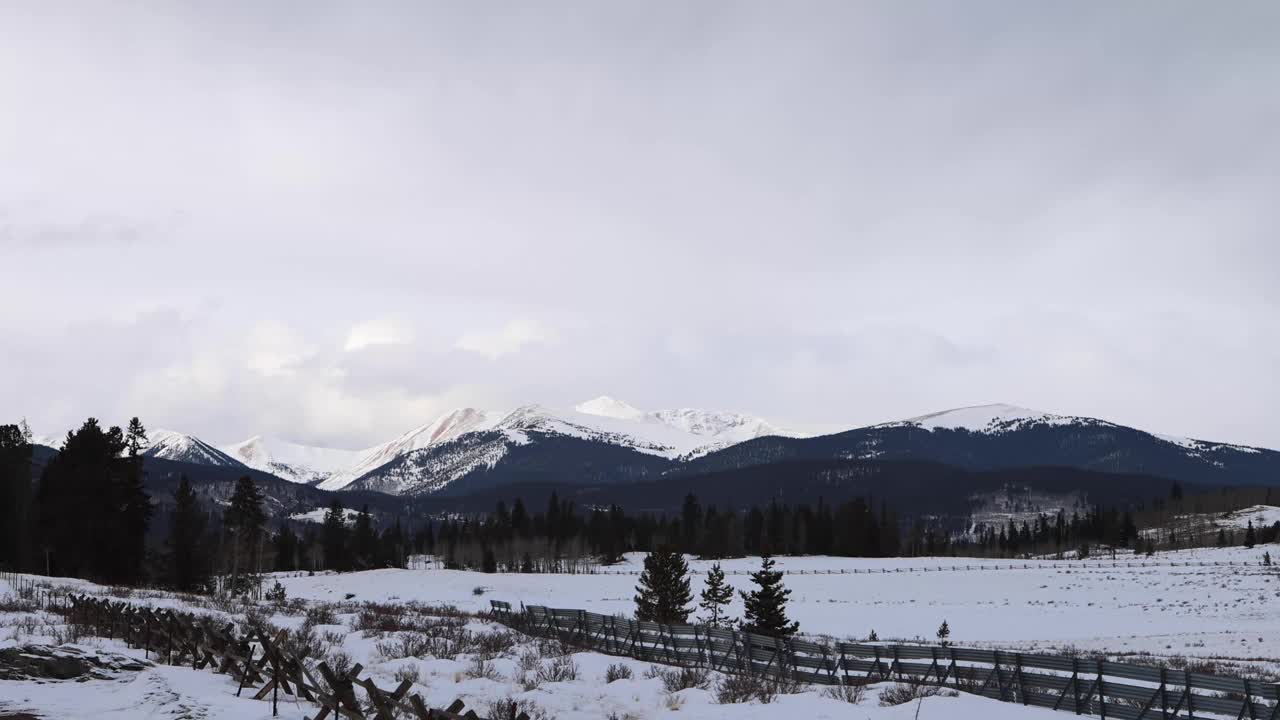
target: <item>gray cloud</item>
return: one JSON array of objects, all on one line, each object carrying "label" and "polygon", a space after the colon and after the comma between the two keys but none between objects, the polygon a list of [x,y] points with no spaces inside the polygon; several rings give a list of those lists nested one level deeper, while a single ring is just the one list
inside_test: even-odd
[{"label": "gray cloud", "polygon": [[969,403],[1006,401],[1216,439],[1280,446],[1280,244],[1280,95],[1275,3],[1060,6],[1047,3],[843,3],[545,4],[537,8],[389,2],[357,6],[33,4],[0,8],[0,276],[1,398],[43,432],[59,432],[92,412],[115,422],[130,415],[227,442],[258,431],[352,447],[384,439],[455,405],[565,404],[606,392],[645,407],[700,405],[756,412],[784,423],[819,428],[873,422]]}]

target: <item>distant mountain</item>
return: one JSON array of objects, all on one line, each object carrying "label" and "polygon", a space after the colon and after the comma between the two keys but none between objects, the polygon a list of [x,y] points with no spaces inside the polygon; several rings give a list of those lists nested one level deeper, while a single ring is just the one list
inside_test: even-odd
[{"label": "distant mountain", "polygon": [[1280,453],[1260,448],[1159,435],[1093,418],[1058,415],[1006,405],[985,405],[958,409],[812,438],[761,438],[740,443],[686,463],[675,472],[691,474],[729,470],[790,460],[859,459],[931,461],[973,470],[990,470],[1019,467],[1056,466],[1115,473],[1133,473],[1207,485],[1280,485]]},{"label": "distant mountain", "polygon": [[294,482],[332,491],[362,491],[417,497],[438,494],[454,496],[517,483],[623,484],[720,473],[795,461],[919,461],[975,471],[1033,467],[1062,467],[1118,474],[1160,477],[1201,485],[1280,485],[1280,453],[1271,450],[1157,434],[1093,418],[1059,415],[1007,405],[965,407],[816,437],[800,437],[752,416],[720,411],[689,409],[646,411],[611,397],[598,397],[566,410],[530,404],[505,413],[466,408],[451,411],[386,443],[356,451],[309,447],[261,436],[220,449],[182,432],[156,431],[147,457],[240,470],[253,469]]},{"label": "distant mountain", "polygon": [[198,465],[208,465],[233,468],[247,469],[246,465],[219,449],[193,436],[166,430],[154,430],[147,434],[151,444],[141,453],[146,457],[155,458]]},{"label": "distant mountain", "polygon": [[[538,405],[527,405],[499,417],[488,415],[465,432],[394,455],[385,463],[367,470],[342,487],[398,494],[419,495],[440,492],[455,494],[512,482],[572,478],[586,482],[625,482],[658,476],[682,461],[752,437],[784,432],[757,418],[726,412],[687,409],[645,412],[607,396],[579,404],[572,410],[557,410]],[[337,478],[320,486],[334,490],[339,487]]]},{"label": "distant mountain", "polygon": [[313,447],[305,446],[277,439],[257,436],[243,442],[221,448],[224,453],[251,468],[272,474],[295,483],[317,485],[334,475],[349,468],[361,460],[362,452],[356,451]]}]

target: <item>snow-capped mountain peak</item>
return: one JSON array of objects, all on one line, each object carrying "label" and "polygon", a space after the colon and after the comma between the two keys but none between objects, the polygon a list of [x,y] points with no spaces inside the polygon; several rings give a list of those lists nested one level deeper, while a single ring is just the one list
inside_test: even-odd
[{"label": "snow-capped mountain peak", "polygon": [[1029,409],[1013,405],[999,403],[956,408],[885,424],[881,427],[913,426],[928,430],[963,430],[976,433],[1000,433],[1012,431],[1035,425],[1057,426],[1064,425],[1111,425],[1103,421],[1091,418],[1058,415]]},{"label": "snow-capped mountain peak", "polygon": [[276,475],[292,482],[307,484],[318,483],[334,473],[349,467],[359,459],[362,451],[355,451],[307,446],[258,435],[240,443],[222,447],[222,451],[249,467]]},{"label": "snow-capped mountain peak", "polygon": [[143,456],[196,464],[232,467],[243,467],[242,463],[221,450],[193,436],[178,432],[158,429],[148,433],[149,446],[143,452]]},{"label": "snow-capped mountain peak", "polygon": [[608,396],[601,396],[574,406],[576,412],[588,415],[628,420],[635,420],[644,417],[645,413],[625,402]]},{"label": "snow-capped mountain peak", "polygon": [[340,490],[364,475],[408,453],[448,442],[468,433],[492,429],[503,416],[499,413],[471,408],[460,408],[448,412],[431,422],[414,429],[391,441],[358,453],[359,459],[347,467],[330,475],[317,485],[326,490]]}]

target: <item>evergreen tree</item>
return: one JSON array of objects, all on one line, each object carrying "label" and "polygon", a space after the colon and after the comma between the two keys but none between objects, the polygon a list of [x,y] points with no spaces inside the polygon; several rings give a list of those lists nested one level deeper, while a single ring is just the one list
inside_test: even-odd
[{"label": "evergreen tree", "polygon": [[671,624],[685,624],[692,610],[689,606],[693,599],[688,576],[688,567],[682,555],[669,548],[662,548],[650,553],[646,558],[635,598],[637,620]]},{"label": "evergreen tree", "polygon": [[126,457],[127,443],[123,432],[117,426],[104,431],[96,419],[90,418],[76,432],[68,434],[61,450],[44,469],[37,493],[38,521],[49,569],[53,574],[94,579],[109,583],[131,584],[141,580],[145,537],[152,511],[149,498],[142,487],[140,457]]},{"label": "evergreen tree", "polygon": [[333,498],[324,518],[321,534],[321,543],[323,551],[325,567],[331,570],[343,571],[349,569],[346,546],[348,530],[346,525],[345,510],[340,500]]},{"label": "evergreen tree", "polygon": [[297,570],[299,561],[301,544],[300,540],[294,531],[283,523],[272,539],[274,554],[274,567],[277,572],[287,572]]},{"label": "evergreen tree", "polygon": [[31,560],[30,543],[32,532],[30,525],[32,497],[31,488],[31,476],[32,449],[29,430],[24,425],[0,425],[0,566],[13,570],[24,570]]},{"label": "evergreen tree", "polygon": [[367,505],[364,505],[358,514],[355,521],[352,539],[356,566],[362,568],[368,568],[373,566],[377,552],[377,538],[372,523],[372,519]]},{"label": "evergreen tree", "polygon": [[715,563],[708,572],[705,586],[701,593],[699,606],[704,613],[704,622],[713,627],[721,627],[726,621],[726,610],[733,597],[734,589],[727,584],[724,573],[719,563]]},{"label": "evergreen tree", "polygon": [[944,647],[948,646],[951,632],[947,622],[944,618],[944,620],[938,629],[936,635],[940,645]]},{"label": "evergreen tree", "polygon": [[144,426],[136,416],[130,420],[125,440],[129,457],[117,487],[117,502],[122,511],[121,523],[124,527],[125,535],[120,541],[125,545],[121,571],[123,577],[141,580],[146,550],[145,541],[153,511],[149,497],[145,491],[144,460],[140,453],[149,444]]},{"label": "evergreen tree", "polygon": [[482,568],[482,572],[491,574],[497,572],[497,563],[495,553],[491,547],[486,546],[483,551]]},{"label": "evergreen tree", "polygon": [[1254,527],[1251,520],[1248,523],[1243,543],[1244,547],[1251,549],[1256,545],[1256,535]]},{"label": "evergreen tree", "polygon": [[790,621],[786,615],[786,603],[791,591],[782,585],[783,572],[773,570],[775,562],[767,555],[762,557],[762,569],[751,575],[752,581],[757,587],[749,593],[740,592],[745,604],[745,615],[742,627],[743,631],[776,637],[789,637],[798,631],[798,623]]},{"label": "evergreen tree", "polygon": [[203,588],[208,578],[208,558],[204,550],[206,518],[188,478],[184,474],[174,495],[174,511],[166,544],[168,548],[168,570],[171,582],[176,589],[185,592],[194,592]]},{"label": "evergreen tree", "polygon": [[266,516],[262,506],[264,497],[250,476],[242,476],[236,482],[228,508],[224,513],[223,526],[230,535],[232,562],[231,576],[237,588],[244,571],[251,568],[255,572],[260,569],[260,547]]}]

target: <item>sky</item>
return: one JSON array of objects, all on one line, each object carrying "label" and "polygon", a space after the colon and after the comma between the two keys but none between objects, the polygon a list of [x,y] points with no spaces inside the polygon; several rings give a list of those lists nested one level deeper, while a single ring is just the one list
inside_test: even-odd
[{"label": "sky", "polygon": [[0,421],[28,420],[37,433],[59,434],[90,417],[181,430],[221,444],[260,434],[350,449],[384,441],[456,407],[510,408],[531,402],[563,407],[606,393],[644,409],[699,407],[754,413],[782,426],[822,432],[994,401],[1102,418],[1160,432],[1280,448],[1280,3],[1260,2],[618,2],[70,2],[17,0],[0,6]]}]

